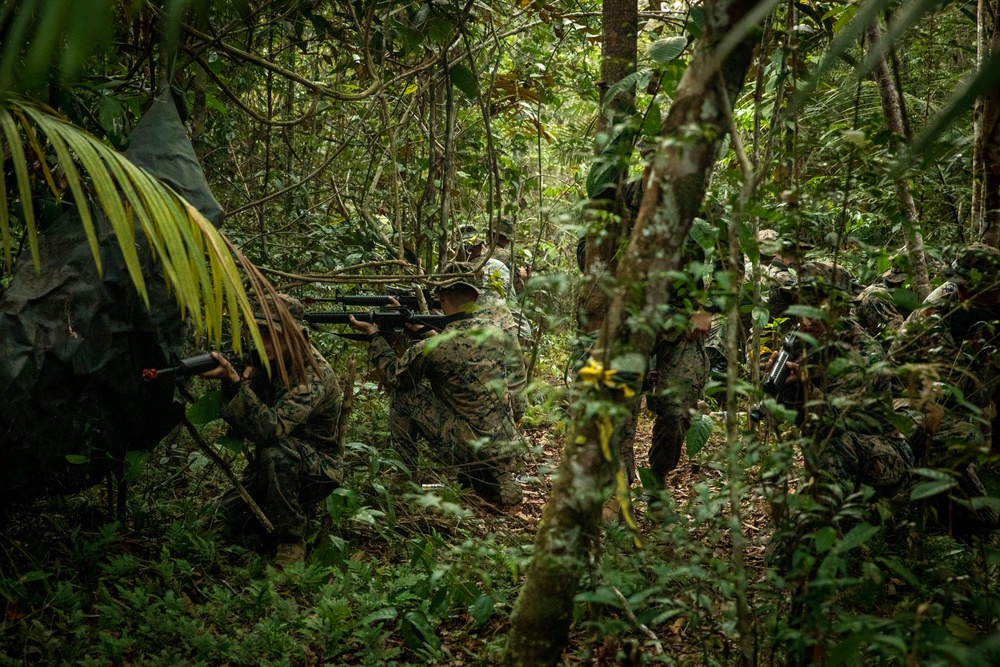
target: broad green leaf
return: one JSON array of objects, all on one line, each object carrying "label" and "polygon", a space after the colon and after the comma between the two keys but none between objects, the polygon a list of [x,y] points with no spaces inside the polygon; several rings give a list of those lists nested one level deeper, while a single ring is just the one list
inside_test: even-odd
[{"label": "broad green leaf", "polygon": [[402,628],[404,639],[409,647],[413,649],[418,649],[426,645],[436,651],[441,645],[440,639],[437,637],[426,616],[422,611],[412,611],[405,614],[402,624]]},{"label": "broad green leaf", "polygon": [[836,529],[830,526],[825,526],[817,531],[815,535],[815,544],[817,553],[822,554],[828,551],[834,544],[837,538],[837,533]]},{"label": "broad green leaf", "polygon": [[662,120],[662,115],[660,105],[654,101],[650,105],[643,122],[642,131],[642,135],[647,138],[652,139],[659,136]]},{"label": "broad green leaf", "polygon": [[491,596],[483,594],[469,607],[469,611],[475,622],[475,626],[479,626],[485,623],[492,615],[495,604],[494,600]]},{"label": "broad green leaf", "polygon": [[978,510],[988,508],[998,511],[1000,511],[1000,498],[989,496],[983,496],[981,497],[975,497],[971,499],[971,505],[974,510]]},{"label": "broad green leaf", "polygon": [[82,455],[71,454],[64,457],[70,463],[76,465],[80,465],[89,463],[90,458]]},{"label": "broad green leaf", "polygon": [[696,218],[693,222],[690,234],[691,238],[703,249],[707,251],[714,248],[718,234],[718,230],[702,218]]},{"label": "broad green leaf", "polygon": [[593,163],[588,173],[587,182],[587,194],[589,198],[595,199],[608,189],[616,185],[618,178],[622,171],[620,166],[614,161],[610,161],[599,159]]},{"label": "broad green leaf", "polygon": [[145,466],[148,459],[149,453],[142,451],[129,451],[125,453],[124,462],[124,480],[129,483],[133,483],[138,480]]},{"label": "broad green leaf", "polygon": [[825,320],[826,316],[823,311],[815,307],[802,304],[795,304],[786,309],[785,314],[797,317],[802,317],[817,320]]},{"label": "broad green leaf", "polygon": [[713,421],[708,415],[700,414],[693,419],[686,435],[686,447],[688,456],[692,457],[698,454],[709,440],[713,430]]},{"label": "broad green leaf", "polygon": [[220,390],[206,392],[198,401],[188,407],[186,414],[187,419],[193,424],[198,425],[204,425],[219,418],[219,414],[223,403],[223,396]]},{"label": "broad green leaf", "polygon": [[369,614],[359,621],[359,625],[369,625],[378,621],[393,619],[397,617],[398,613],[395,607],[385,607]]},{"label": "broad green leaf", "polygon": [[458,88],[470,99],[476,99],[478,96],[478,85],[474,73],[468,68],[460,64],[452,66],[449,72],[451,81],[454,86]]},{"label": "broad green leaf", "polygon": [[945,492],[957,485],[957,481],[953,479],[947,479],[920,483],[911,490],[910,497],[911,500],[921,500],[935,496]]},{"label": "broad green leaf", "polygon": [[242,452],[243,448],[243,439],[227,434],[218,439],[217,444],[234,454],[238,454]]},{"label": "broad green leaf", "polygon": [[650,70],[638,70],[627,75],[610,85],[604,93],[602,105],[602,111],[607,109],[610,104],[618,95],[635,87],[640,80],[645,76],[650,73]]},{"label": "broad green leaf", "polygon": [[864,523],[855,526],[845,535],[842,541],[835,545],[834,550],[837,554],[842,554],[860,546],[865,543],[879,531],[879,527]]},{"label": "broad green leaf", "polygon": [[649,47],[647,52],[650,58],[656,63],[662,65],[675,59],[681,55],[687,46],[687,38],[683,36],[674,36],[659,40]]}]

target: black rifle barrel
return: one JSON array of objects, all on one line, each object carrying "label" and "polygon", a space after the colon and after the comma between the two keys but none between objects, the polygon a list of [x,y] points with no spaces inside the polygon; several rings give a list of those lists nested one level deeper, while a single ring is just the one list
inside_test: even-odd
[{"label": "black rifle barrel", "polygon": [[[142,370],[143,380],[147,382],[169,378],[183,379],[209,371],[219,366],[219,361],[209,352],[203,352],[188,358],[180,359],[176,366],[161,369],[149,368]],[[248,355],[242,358],[238,358],[231,354],[222,352],[222,356],[228,360],[240,373],[244,368],[252,363],[252,358]]]},{"label": "black rifle barrel", "polygon": [[302,317],[308,324],[348,325],[352,316],[359,322],[374,323],[383,331],[395,332],[402,331],[407,323],[411,323],[437,330],[441,330],[451,322],[468,317],[464,312],[458,315],[427,315],[411,312],[407,309],[401,307],[399,310],[381,311],[335,312],[319,312],[307,313]]},{"label": "black rifle barrel", "polygon": [[[331,297],[307,297],[302,300],[307,305],[314,303],[335,303],[353,307],[383,308],[398,305],[411,310],[417,310],[420,306],[418,297],[411,293],[400,292],[387,294],[360,294]],[[427,304],[429,308],[439,308],[440,304],[438,300],[425,294]],[[394,298],[396,304],[392,303]]]}]

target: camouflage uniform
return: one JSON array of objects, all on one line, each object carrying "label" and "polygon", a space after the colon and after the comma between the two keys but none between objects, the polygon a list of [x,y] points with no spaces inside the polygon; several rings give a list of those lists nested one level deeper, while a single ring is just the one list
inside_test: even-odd
[{"label": "camouflage uniform", "polygon": [[433,346],[422,340],[398,357],[382,337],[375,337],[369,353],[390,393],[390,427],[394,443],[403,455],[412,460],[416,454],[417,440],[423,436],[447,463],[459,467],[461,480],[467,482],[479,495],[510,505],[520,503],[520,491],[514,499],[503,484],[514,484],[510,474],[525,446],[514,420],[513,398],[508,378],[524,377],[523,359],[515,342],[480,314],[449,323]]},{"label": "camouflage uniform", "polygon": [[[249,383],[241,382],[223,387],[227,400],[220,414],[236,434],[253,442],[256,446],[254,455],[244,473],[242,483],[274,526],[273,538],[279,542],[298,542],[304,539],[307,522],[307,512],[335,489],[342,480],[341,446],[338,439],[338,427],[342,403],[342,392],[334,372],[327,361],[313,348],[319,371],[307,366],[305,379],[293,387],[275,386],[259,369]],[[229,524],[236,532],[252,527],[258,531],[255,518],[235,489],[226,493],[218,502]]]},{"label": "camouflage uniform", "polygon": [[[996,292],[993,282],[1000,274],[1000,251],[975,243],[961,253],[952,266],[954,278],[934,291],[915,312],[908,317],[890,350],[891,359],[897,364],[899,406],[905,410],[914,423],[909,439],[919,465],[956,471],[959,475],[959,495],[978,496],[986,494],[976,472],[975,461],[990,451],[1000,392],[1000,305],[977,305],[973,298],[980,293]],[[995,513],[980,510],[973,521],[995,523]],[[972,515],[957,516],[962,510],[956,506],[957,521],[966,522]],[[971,298],[962,302],[962,287]]]},{"label": "camouflage uniform", "polygon": [[660,480],[678,464],[694,411],[707,383],[709,374],[709,362],[704,341],[689,339],[683,332],[669,331],[661,333],[654,349],[658,382],[655,390],[646,396],[646,407],[655,414],[649,457],[650,470]]},{"label": "camouflage uniform", "polygon": [[896,305],[891,293],[883,283],[877,283],[863,289],[855,299],[854,313],[857,320],[870,334],[880,339],[885,337],[894,335],[902,326],[905,318]]},{"label": "camouflage uniform", "polygon": [[516,318],[503,300],[491,292],[483,290],[476,302],[476,314],[504,332],[512,342],[512,346],[517,348],[517,355],[522,360],[521,364],[510,364],[509,368],[512,372],[507,378],[507,385],[511,400],[515,422],[519,422],[525,412],[527,405],[526,393],[527,381],[526,371],[523,363],[523,352],[518,342],[520,329]]},{"label": "camouflage uniform", "polygon": [[810,438],[814,447],[804,453],[809,473],[826,475],[836,482],[849,488],[859,484],[871,486],[881,493],[892,494],[905,481],[913,456],[904,440],[896,434],[890,419],[889,376],[876,366],[885,360],[883,349],[857,322],[848,317],[842,317],[828,339],[821,341],[819,347],[809,350],[806,358],[807,384],[789,385],[784,403],[799,413],[798,419],[804,435]]}]

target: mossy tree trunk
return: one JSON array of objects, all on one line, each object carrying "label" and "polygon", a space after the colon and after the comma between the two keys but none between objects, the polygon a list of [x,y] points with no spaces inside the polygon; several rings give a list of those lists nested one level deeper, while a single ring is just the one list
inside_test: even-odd
[{"label": "mossy tree trunk", "polygon": [[[672,285],[669,273],[680,267],[681,247],[699,210],[719,149],[729,130],[726,99],[735,101],[743,84],[757,36],[750,30],[741,35],[731,34],[733,28],[759,4],[758,0],[709,0],[705,3],[707,32],[697,46],[662,125],[651,176],[625,256],[619,266],[609,311],[604,321],[599,345],[605,367],[625,371],[644,370],[655,339],[655,326],[624,328],[629,313],[638,312],[647,323],[659,322],[661,304],[668,303]],[[512,666],[556,665],[567,643],[575,596],[582,575],[590,568],[599,546],[601,508],[613,475],[616,428],[628,417],[628,397],[612,383],[581,384],[573,408],[573,424],[566,441],[558,479],[547,502],[536,538],[534,556],[513,611],[503,664]],[[720,43],[733,45],[727,53],[720,53]]]},{"label": "mossy tree trunk", "polygon": [[[974,196],[979,193],[978,205],[973,210],[973,221],[977,228],[982,242],[994,247],[1000,246],[1000,90],[995,89],[977,100],[977,121],[975,129],[974,162]],[[997,19],[998,4],[992,0],[980,0],[978,13],[979,55],[977,59],[980,65],[1000,48],[1000,23]]]},{"label": "mossy tree trunk", "polygon": [[599,329],[609,303],[609,287],[618,265],[617,253],[631,222],[624,195],[635,132],[631,130],[619,131],[635,113],[635,85],[608,99],[607,94],[610,87],[636,71],[638,20],[638,5],[636,0],[604,0],[602,7],[603,30],[600,91],[600,109],[596,149],[598,161],[594,168],[600,170],[605,160],[614,160],[617,171],[610,186],[593,195],[586,211],[591,225],[586,237],[584,268],[586,277],[580,297],[579,322],[582,334]]},{"label": "mossy tree trunk", "polygon": [[[895,184],[898,204],[905,220],[906,245],[910,266],[910,275],[912,288],[921,302],[931,292],[923,240],[919,227],[920,221],[910,186],[910,182],[908,176],[899,176]],[[898,146],[901,151],[907,136],[903,120],[902,101],[893,82],[886,58],[882,56],[876,61],[873,71],[873,75],[879,90],[881,103],[888,129],[897,138]],[[868,28],[869,48],[874,49],[882,39],[880,27],[877,18]]]}]

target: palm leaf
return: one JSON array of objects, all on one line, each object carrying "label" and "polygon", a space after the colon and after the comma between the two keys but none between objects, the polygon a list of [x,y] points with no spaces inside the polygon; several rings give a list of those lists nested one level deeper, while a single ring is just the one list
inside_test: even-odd
[{"label": "palm leaf", "polygon": [[[99,209],[108,219],[132,281],[148,308],[149,303],[136,246],[136,222],[146,237],[154,257],[161,263],[166,278],[183,316],[191,318],[197,330],[216,342],[222,338],[224,308],[228,308],[234,343],[239,347],[241,319],[253,323],[253,312],[232,252],[236,249],[196,209],[163,184],[88,133],[60,118],[54,111],[22,98],[0,96],[0,125],[4,146],[12,159],[16,190],[23,206],[28,239],[35,267],[39,267],[36,229],[32,211],[32,187],[25,143],[41,164],[55,156],[65,175],[66,185],[71,192],[99,272],[101,268],[93,210]],[[0,238],[8,262],[11,251],[11,234],[7,195],[8,183],[4,183],[0,207]],[[44,181],[56,197],[62,195],[50,173],[43,169]],[[255,324],[247,326],[255,347],[262,348],[260,335]],[[259,279],[250,279],[255,291],[262,290]],[[244,268],[249,264],[241,257]]]}]

